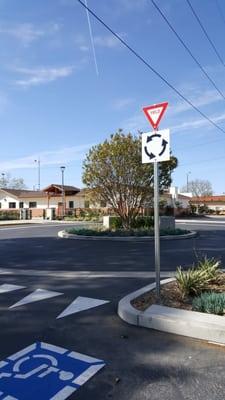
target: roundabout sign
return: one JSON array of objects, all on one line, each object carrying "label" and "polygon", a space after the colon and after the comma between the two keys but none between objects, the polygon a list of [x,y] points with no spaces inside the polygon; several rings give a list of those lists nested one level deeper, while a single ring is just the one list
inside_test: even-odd
[{"label": "roundabout sign", "polygon": [[169,129],[165,129],[165,130],[158,131],[145,133],[142,134],[142,163],[158,162],[162,161],[166,161],[170,159],[170,142]]}]

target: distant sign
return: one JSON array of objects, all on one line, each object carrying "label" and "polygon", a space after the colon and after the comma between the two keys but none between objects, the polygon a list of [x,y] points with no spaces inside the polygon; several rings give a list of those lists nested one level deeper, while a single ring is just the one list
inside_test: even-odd
[{"label": "distant sign", "polygon": [[65,400],[82,385],[86,382],[102,368],[106,364],[101,360],[97,359],[75,352],[71,352],[66,349],[39,341],[9,357],[4,361],[0,362],[0,398],[3,400],[25,400],[29,399],[36,400]]},{"label": "distant sign", "polygon": [[142,136],[142,163],[149,163],[158,161],[158,162],[162,161],[166,161],[170,160],[170,133],[169,129],[164,129],[166,130],[162,130],[154,132],[143,133]]},{"label": "distant sign", "polygon": [[149,106],[143,108],[143,110],[146,116],[153,128],[153,129],[157,129],[159,124],[166,109],[168,105],[168,102],[164,102],[164,103],[157,104]]}]

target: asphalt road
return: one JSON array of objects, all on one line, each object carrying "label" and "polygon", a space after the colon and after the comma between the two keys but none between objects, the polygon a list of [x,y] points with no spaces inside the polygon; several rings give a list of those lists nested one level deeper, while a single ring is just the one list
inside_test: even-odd
[{"label": "asphalt road", "polygon": [[[11,228],[0,228],[0,283],[25,286],[24,289],[0,295],[0,358],[3,359],[12,354],[37,341],[42,341],[105,360],[107,366],[76,392],[67,399],[72,400],[105,400],[109,399],[128,400],[220,400],[224,399],[225,383],[221,377],[225,367],[225,350],[203,342],[131,326],[123,322],[117,317],[116,310],[118,300],[130,292],[151,282],[151,278],[119,278],[120,271],[127,273],[153,270],[153,243],[139,242],[126,242],[80,241],[60,239],[56,237],[57,231],[63,228],[59,226],[46,226]],[[194,240],[162,242],[162,269],[171,271],[179,264],[186,265],[194,259],[194,249],[224,258],[224,230],[210,225],[205,230],[201,223],[199,237]],[[78,295],[110,301],[107,304],[60,319],[55,319]],[[29,304],[13,309],[8,308],[38,288],[61,292],[61,296]],[[86,277],[81,276],[84,271],[105,271],[105,278],[100,278],[92,274]],[[26,397],[18,400],[31,399],[28,385]],[[77,272],[77,276],[73,278],[68,272]],[[0,380],[0,399],[1,397],[1,378]],[[114,276],[109,274],[114,270]]]}]

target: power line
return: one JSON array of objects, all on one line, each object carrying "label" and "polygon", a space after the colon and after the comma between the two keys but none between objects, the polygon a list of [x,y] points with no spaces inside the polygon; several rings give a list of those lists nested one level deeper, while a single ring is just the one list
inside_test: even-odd
[{"label": "power line", "polygon": [[189,100],[164,77],[148,62],[135,50],[111,28],[93,11],[88,7],[85,5],[83,1],[79,0],[77,0],[84,8],[88,10],[90,14],[108,30],[114,36],[138,59],[159,78],[171,89],[180,97],[190,106],[196,111],[205,119],[211,124],[219,130],[225,134],[225,130],[218,125]]},{"label": "power line", "polygon": [[191,0],[186,0],[193,14],[201,28],[205,35],[207,39],[217,56],[220,61],[225,68],[225,66],[224,62],[219,52],[208,34],[199,17],[193,7],[190,1]]},{"label": "power line", "polygon": [[188,53],[198,66],[206,77],[211,83],[225,101],[225,96],[220,90],[216,84],[213,80],[208,74],[194,55],[190,49],[183,40],[169,21],[165,15],[159,7],[155,2],[154,0],[149,0],[157,10],[160,14],[166,23],[175,35],[179,41]]}]

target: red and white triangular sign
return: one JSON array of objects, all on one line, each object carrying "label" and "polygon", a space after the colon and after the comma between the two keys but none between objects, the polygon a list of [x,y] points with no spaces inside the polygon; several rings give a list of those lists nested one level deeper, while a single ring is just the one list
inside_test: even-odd
[{"label": "red and white triangular sign", "polygon": [[164,103],[157,104],[150,106],[144,107],[143,110],[147,118],[151,124],[153,128],[153,129],[157,129],[158,126],[166,109],[168,105],[168,102],[164,102]]}]

